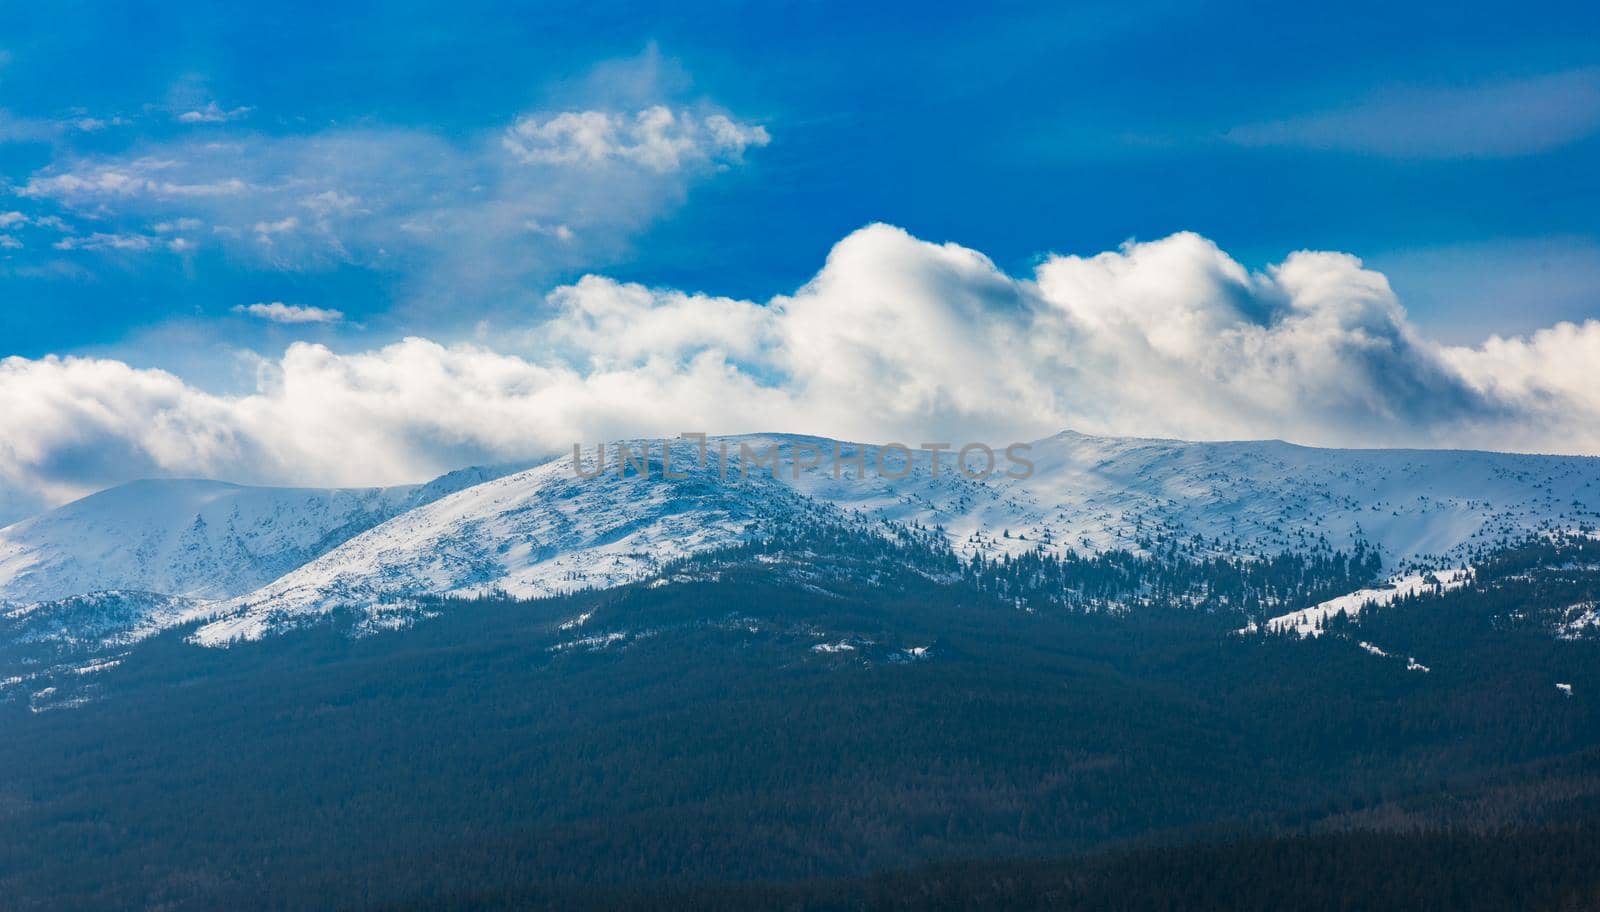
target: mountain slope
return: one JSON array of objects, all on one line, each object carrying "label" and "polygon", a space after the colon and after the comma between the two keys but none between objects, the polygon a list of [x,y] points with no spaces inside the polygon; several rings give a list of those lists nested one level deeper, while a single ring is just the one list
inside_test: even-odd
[{"label": "mountain slope", "polygon": [[[581,478],[569,456],[459,492],[379,525],[222,609],[226,617],[200,630],[195,641],[212,644],[259,636],[286,617],[313,615],[339,603],[370,606],[421,594],[477,594],[496,589],[520,596],[541,596],[641,579],[670,558],[735,543],[759,526],[821,511],[941,529],[959,553],[1079,552],[1176,546],[1197,557],[1353,548],[1360,541],[1376,547],[1392,570],[1414,563],[1461,564],[1478,551],[1537,531],[1593,525],[1600,516],[1600,459],[1443,451],[1349,451],[1314,449],[1277,442],[1208,443],[1096,438],[1069,432],[1033,443],[1024,455],[1033,471],[999,457],[994,474],[979,480],[955,470],[955,456],[787,435],[761,435],[710,440],[704,466],[693,441],[672,443],[672,468],[687,478],[663,479],[658,443],[645,479],[632,466],[619,478],[614,449],[598,477]],[[593,450],[584,450],[585,466],[593,472]],[[761,457],[776,448],[776,469]]]},{"label": "mountain slope", "polygon": [[[1093,437],[1066,431],[1009,454],[997,450],[994,472],[979,479],[957,470],[957,454],[853,444],[791,434],[710,439],[704,465],[693,440],[673,443],[672,466],[683,478],[663,479],[659,443],[651,444],[650,478],[617,477],[614,447],[598,477],[581,478],[568,456],[507,475],[508,468],[463,470],[421,487],[335,491],[255,488],[199,481],[143,482],[121,486],[0,531],[0,601],[31,603],[104,590],[124,590],[221,601],[196,641],[218,643],[259,636],[283,618],[313,616],[335,605],[378,606],[422,594],[504,592],[538,596],[639,580],[675,556],[736,544],[761,527],[800,516],[850,516],[939,529],[960,554],[1088,553],[1112,549],[1176,551],[1196,558],[1375,548],[1390,573],[1469,565],[1477,554],[1537,532],[1600,525],[1600,459],[1446,451],[1313,449],[1275,441],[1213,443]],[[593,449],[582,455],[592,471]]]},{"label": "mountain slope", "polygon": [[[1594,812],[1600,719],[1600,640],[1556,638],[1546,625],[1507,624],[1517,615],[1594,599],[1563,584],[1534,599],[1461,590],[1363,616],[1363,634],[1391,652],[1388,660],[1363,651],[1336,629],[1321,638],[1232,636],[1233,616],[1159,605],[1139,614],[1016,609],[1015,594],[924,575],[869,527],[852,536],[822,529],[672,566],[666,580],[530,603],[495,598],[437,605],[441,617],[381,636],[349,637],[338,619],[227,651],[192,648],[178,629],[146,640],[110,669],[0,689],[0,802],[12,840],[0,887],[17,908],[403,908],[410,897],[455,897],[440,908],[485,908],[480,892],[568,885],[579,898],[608,883],[823,881],[942,858],[1030,857],[1248,827],[1341,825],[1362,818],[1411,830],[1429,818],[1418,797],[1483,830]],[[1493,799],[1469,801],[1464,784],[1483,777],[1525,784]],[[1516,776],[1525,763],[1579,773]],[[1433,667],[1427,675],[1406,670],[1406,654]],[[567,908],[531,898],[504,907]],[[85,700],[76,712],[43,711]]]},{"label": "mountain slope", "polygon": [[589,480],[576,477],[569,457],[472,487],[405,513],[349,541],[257,591],[232,601],[221,610],[229,615],[199,629],[194,641],[210,645],[257,638],[276,624],[338,605],[372,605],[424,594],[477,595],[496,590],[523,597],[552,595],[588,588],[605,588],[645,577],[673,558],[740,542],[779,521],[821,512],[823,508],[770,478],[752,478],[743,483],[722,484],[715,466],[695,466],[687,443],[675,446],[673,471],[687,477],[663,479],[657,459],[650,478],[607,472]]},{"label": "mountain slope", "polygon": [[358,533],[407,510],[500,475],[504,469],[478,468],[456,471],[426,484],[385,488],[337,489],[256,487],[201,480],[145,480],[117,486],[0,530],[0,600],[21,603],[55,600],[104,590],[133,590],[204,599],[226,598],[248,592],[290,571]]},{"label": "mountain slope", "polygon": [[[1358,541],[1377,548],[1393,569],[1417,562],[1461,564],[1479,549],[1511,542],[1539,531],[1600,526],[1600,458],[1527,455],[1466,451],[1321,449],[1273,441],[1213,442],[1094,437],[1069,431],[1030,444],[1018,454],[1032,469],[1011,461],[998,446],[994,473],[983,479],[971,479],[955,469],[956,453],[913,450],[910,460],[889,448],[786,435],[727,438],[730,448],[780,446],[786,454],[810,445],[823,449],[822,464],[793,473],[788,455],[781,460],[780,480],[817,500],[891,520],[941,527],[962,552],[1101,551],[1113,548],[1142,549],[1157,541],[1187,541],[1202,535],[1210,552],[1263,555],[1327,545],[1348,550]],[[858,451],[868,467],[862,476],[852,462]],[[981,452],[968,457],[975,470],[984,467]],[[835,447],[843,469],[835,473]]]},{"label": "mountain slope", "polygon": [[1298,548],[1324,537],[1336,548],[1360,539],[1377,547],[1393,567],[1420,560],[1459,563],[1477,548],[1518,539],[1530,532],[1600,525],[1600,458],[1437,450],[1347,450],[1304,447],[1277,441],[1199,443],[1128,438],[1097,438],[1066,432],[1033,445],[1038,468],[1032,478],[1010,484],[1032,501],[1040,526],[1061,536],[1087,538],[1098,546],[1127,545],[1162,529],[1232,543],[1237,549],[1259,553]]}]

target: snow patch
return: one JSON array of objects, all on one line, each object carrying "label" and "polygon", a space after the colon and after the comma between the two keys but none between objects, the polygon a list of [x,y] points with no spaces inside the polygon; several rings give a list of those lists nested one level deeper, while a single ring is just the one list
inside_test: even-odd
[{"label": "snow patch", "polygon": [[563,630],[568,630],[583,626],[586,623],[592,618],[594,611],[581,613],[581,614],[560,624],[558,629]]},{"label": "snow patch", "polygon": [[[1402,598],[1426,592],[1440,593],[1453,590],[1465,585],[1471,577],[1471,569],[1454,569],[1434,572],[1414,574],[1394,579],[1387,586],[1361,590],[1331,599],[1310,607],[1269,619],[1264,624],[1269,633],[1293,633],[1302,638],[1322,636],[1327,620],[1342,614],[1354,619],[1366,608],[1387,606]],[[1259,628],[1253,624],[1238,632],[1253,633]]]},{"label": "snow patch", "polygon": [[557,644],[548,648],[552,652],[559,652],[577,649],[602,650],[614,644],[628,639],[629,634],[625,632],[611,632],[608,633]]},{"label": "snow patch", "polygon": [[106,671],[116,667],[123,663],[121,657],[109,659],[99,660],[70,669],[78,675],[86,675]]},{"label": "snow patch", "polygon": [[1558,639],[1573,640],[1584,638],[1589,631],[1600,631],[1600,603],[1591,601],[1574,604],[1563,611],[1563,620],[1557,629]]},{"label": "snow patch", "polygon": [[[1371,642],[1360,641],[1357,645],[1365,651],[1375,656],[1386,658],[1390,658],[1391,654]],[[1431,671],[1429,667],[1417,662],[1414,657],[1406,657],[1406,670],[1427,673]]]}]

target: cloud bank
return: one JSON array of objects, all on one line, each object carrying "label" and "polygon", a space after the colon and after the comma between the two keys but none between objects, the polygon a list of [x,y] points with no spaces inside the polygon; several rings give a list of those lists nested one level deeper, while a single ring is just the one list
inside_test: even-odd
[{"label": "cloud bank", "polygon": [[717,433],[781,430],[866,440],[1032,439],[1070,427],[1087,432],[1212,439],[1278,437],[1309,444],[1352,446],[1452,446],[1600,454],[1600,322],[1564,323],[1522,338],[1492,338],[1473,348],[1436,343],[1413,328],[1385,278],[1348,254],[1304,251],[1253,273],[1205,238],[1188,232],[1091,256],[1047,256],[1028,277],[1010,276],[977,250],[921,241],[892,226],[873,224],[839,241],[816,276],[793,293],[760,302],[656,289],[592,275],[548,295],[549,317],[523,327],[495,327],[496,347],[410,338],[377,349],[346,353],[298,342],[273,359],[259,359],[255,389],[246,395],[214,395],[168,373],[90,357],[0,360],[0,483],[16,512],[29,499],[52,503],[141,475],[197,475],[270,483],[367,484],[415,480],[460,465],[560,452],[575,442],[701,430]]}]

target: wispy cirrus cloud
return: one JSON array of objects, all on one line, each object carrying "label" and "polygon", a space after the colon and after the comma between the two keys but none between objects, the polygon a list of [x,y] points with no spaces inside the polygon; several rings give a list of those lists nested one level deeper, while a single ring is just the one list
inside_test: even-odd
[{"label": "wispy cirrus cloud", "polygon": [[159,240],[146,235],[98,232],[83,236],[72,236],[58,240],[52,246],[55,250],[64,251],[82,250],[95,251],[111,251],[140,253],[161,247]]},{"label": "wispy cirrus cloud", "polygon": [[344,314],[340,310],[300,305],[291,305],[275,301],[234,306],[233,312],[277,323],[295,324],[336,323],[344,320]]},{"label": "wispy cirrus cloud", "polygon": [[[98,161],[85,160],[68,169],[49,169],[30,178],[16,193],[23,198],[56,200],[70,207],[96,205],[107,211],[113,210],[119,201],[148,201],[164,202],[211,197],[238,196],[250,190],[250,186],[238,178],[226,177],[216,180],[194,180],[181,159],[144,156],[135,159]],[[212,146],[213,151],[223,151],[227,146]]]},{"label": "wispy cirrus cloud", "polygon": [[1535,154],[1578,141],[1600,132],[1600,68],[1590,67],[1526,78],[1451,87],[1398,87],[1382,90],[1353,105],[1236,127],[1225,132],[1224,139],[1236,145],[1258,147],[1293,147],[1419,159],[1498,158]]},{"label": "wispy cirrus cloud", "polygon": [[0,108],[0,145],[12,143],[31,143],[48,142],[56,138],[61,132],[61,123],[36,117],[23,116]]},{"label": "wispy cirrus cloud", "polygon": [[22,182],[14,193],[55,218],[80,227],[55,245],[60,251],[219,251],[244,268],[305,272],[353,266],[395,276],[419,299],[482,300],[509,297],[540,274],[580,267],[615,254],[632,235],[682,200],[695,181],[742,161],[747,150],[770,142],[766,127],[737,120],[715,108],[651,105],[631,111],[593,109],[527,114],[461,139],[415,128],[333,128],[287,135],[209,133],[140,144],[124,155],[63,155]]}]

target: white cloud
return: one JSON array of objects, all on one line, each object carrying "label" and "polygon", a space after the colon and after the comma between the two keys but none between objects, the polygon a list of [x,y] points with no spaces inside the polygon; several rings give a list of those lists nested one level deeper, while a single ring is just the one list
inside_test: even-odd
[{"label": "white cloud", "polygon": [[1519,418],[1531,421],[1548,449],[1575,449],[1592,454],[1600,450],[1596,429],[1600,411],[1600,383],[1596,382],[1595,365],[1600,363],[1600,319],[1580,323],[1564,322],[1521,338],[1492,337],[1480,347],[1455,346],[1444,349],[1442,358],[1487,398],[1516,405]]},{"label": "white cloud", "polygon": [[8,212],[0,212],[0,229],[5,229],[24,224],[28,221],[24,213],[15,211]]},{"label": "white cloud", "polygon": [[283,483],[360,484],[413,480],[459,465],[559,452],[576,441],[701,429],[712,432],[783,430],[869,440],[1028,439],[1071,427],[1090,432],[1208,438],[1280,437],[1321,445],[1409,445],[1600,453],[1600,393],[1592,369],[1600,360],[1600,320],[1467,347],[1440,345],[1413,328],[1385,278],[1346,253],[1300,252],[1261,272],[1251,272],[1201,236],[1182,234],[1093,256],[1050,256],[1028,277],[1008,276],[976,250],[922,241],[880,224],[857,231],[835,246],[818,275],[792,294],[759,303],[649,288],[592,276],[551,294],[552,317],[517,331],[490,326],[484,335],[521,352],[412,338],[375,350],[342,354],[320,345],[296,342],[277,359],[258,361],[256,387],[246,395],[215,395],[164,372],[93,358],[8,359],[0,363],[0,406],[8,431],[0,441],[0,488],[53,500],[146,474],[186,474]]},{"label": "white cloud", "polygon": [[1381,92],[1355,106],[1234,128],[1226,133],[1227,140],[1244,146],[1287,146],[1360,152],[1403,158],[1492,158],[1532,154],[1572,143],[1600,131],[1600,68],[1591,67],[1529,78],[1463,87],[1435,88],[1405,87]]},{"label": "white cloud", "polygon": [[273,322],[289,324],[318,323],[332,323],[341,321],[344,317],[342,311],[311,306],[289,305],[280,302],[272,302],[234,306],[233,311]]},{"label": "white cloud", "polygon": [[154,223],[150,229],[159,234],[167,234],[182,231],[194,231],[204,226],[200,220],[192,218],[178,218],[171,221]]},{"label": "white cloud", "polygon": [[0,235],[0,249],[22,249],[24,245],[20,240],[10,235]]},{"label": "white cloud", "polygon": [[622,284],[596,276],[588,276],[573,285],[557,289],[548,298],[560,316],[542,325],[533,334],[535,339],[559,345],[566,351],[583,353],[591,366],[606,369],[653,357],[681,358],[707,351],[747,364],[758,363],[777,342],[772,311],[750,302],[670,291],[657,291],[633,284]]},{"label": "white cloud", "polygon": [[272,222],[258,222],[253,226],[253,230],[257,236],[257,240],[269,244],[273,235],[287,234],[293,232],[300,227],[299,219],[294,216],[289,216]]},{"label": "white cloud", "polygon": [[9,432],[0,446],[0,488],[54,502],[103,485],[107,480],[158,474],[174,469],[237,472],[250,462],[250,443],[238,437],[237,418],[226,401],[201,394],[173,375],[157,370],[142,370],[114,360],[47,357],[36,361],[12,357],[0,361],[0,413],[6,413]]},{"label": "white cloud", "polygon": [[718,160],[740,161],[746,148],[765,146],[771,139],[764,127],[739,124],[722,114],[703,116],[657,104],[630,115],[598,111],[566,112],[545,118],[529,115],[518,120],[506,133],[503,146],[519,160],[528,164],[594,164],[612,160],[629,161],[660,172],[676,171],[687,166]]},{"label": "white cloud", "polygon": [[214,101],[210,101],[201,108],[182,112],[176,115],[175,119],[180,122],[188,124],[208,123],[206,124],[224,123],[240,119],[248,115],[254,108],[245,106],[228,109],[223,109]]},{"label": "white cloud", "polygon": [[87,236],[72,236],[61,239],[52,245],[54,249],[65,251],[79,250],[130,252],[145,252],[159,247],[156,240],[146,235],[97,232]]},{"label": "white cloud", "polygon": [[160,203],[195,198],[240,196],[252,188],[239,178],[223,176],[217,179],[197,182],[172,178],[184,171],[184,163],[170,158],[144,157],[136,159],[85,165],[80,169],[34,176],[16,191],[19,196],[36,199],[54,199],[69,205],[94,203],[103,208],[114,206],[119,201],[149,200]]},{"label": "white cloud", "polygon": [[[746,149],[768,142],[766,130],[722,115],[653,105],[635,113],[596,109],[529,118],[458,140],[415,128],[329,129],[301,135],[185,137],[142,147],[131,155],[65,157],[31,175],[16,191],[19,196],[95,222],[106,235],[147,236],[179,230],[190,233],[185,243],[219,248],[240,264],[261,269],[311,271],[354,265],[397,277],[410,299],[454,307],[464,300],[504,303],[523,297],[530,278],[583,267],[620,255],[627,240],[683,199],[692,182],[740,160]],[[594,124],[593,138],[574,126]]]}]

